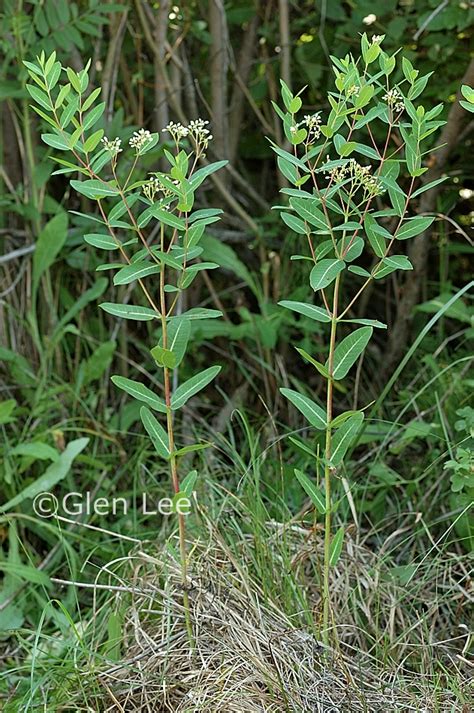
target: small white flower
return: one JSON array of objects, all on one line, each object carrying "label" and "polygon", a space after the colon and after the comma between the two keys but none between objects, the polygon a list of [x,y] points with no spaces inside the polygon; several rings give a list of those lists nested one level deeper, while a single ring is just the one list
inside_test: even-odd
[{"label": "small white flower", "polygon": [[378,17],[374,14],[372,13],[363,18],[363,23],[368,26],[369,26],[376,22],[377,18]]},{"label": "small white flower", "polygon": [[382,43],[383,37],[384,36],[379,35],[373,35],[371,39],[372,44],[380,44],[381,41]]},{"label": "small white flower", "polygon": [[162,198],[166,199],[172,196],[173,192],[163,184],[158,176],[152,176],[142,187],[143,193],[149,200],[153,202],[157,194],[160,193]]},{"label": "small white flower", "polygon": [[327,170],[326,177],[337,183],[350,179],[352,183],[353,189],[361,189],[365,192],[365,196],[374,196],[382,194],[386,190],[382,187],[377,178],[371,175],[372,166],[361,166],[353,157],[344,164]]},{"label": "small white flower", "polygon": [[180,123],[169,122],[169,124],[165,127],[163,131],[170,133],[173,139],[177,142],[186,137],[189,133],[189,129]]},{"label": "small white flower", "polygon": [[133,135],[129,141],[129,145],[139,151],[147,144],[152,140],[152,136],[150,132],[142,128],[138,131],[133,133]]},{"label": "small white flower", "polygon": [[321,119],[320,112],[310,115],[306,115],[303,117],[303,121],[298,124],[296,128],[301,125],[305,125],[308,133],[308,137],[310,142],[315,139],[319,139],[320,133]]},{"label": "small white flower", "polygon": [[403,98],[401,94],[396,87],[387,91],[385,95],[383,96],[383,100],[387,102],[387,104],[391,107],[395,106],[395,109],[397,104],[401,104],[403,108]]},{"label": "small white flower", "polygon": [[116,156],[120,152],[122,151],[121,146],[121,139],[117,138],[110,140],[104,136],[101,141],[106,151],[108,151],[112,156]]},{"label": "small white flower", "polygon": [[290,128],[290,133],[294,135],[297,132],[298,128],[296,125],[292,125]]},{"label": "small white flower", "polygon": [[196,145],[196,151],[200,156],[204,156],[203,152],[208,148],[209,142],[214,138],[210,132],[206,127],[209,123],[209,121],[198,118],[189,122],[188,128],[189,134]]}]

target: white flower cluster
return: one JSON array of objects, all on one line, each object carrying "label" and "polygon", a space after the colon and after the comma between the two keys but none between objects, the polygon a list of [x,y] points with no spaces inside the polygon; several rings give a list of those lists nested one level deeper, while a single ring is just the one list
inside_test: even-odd
[{"label": "white flower cluster", "polygon": [[382,42],[383,38],[383,36],[379,35],[373,35],[371,39],[371,43],[374,44],[379,44]]},{"label": "white flower cluster", "polygon": [[129,141],[129,145],[139,151],[147,145],[152,139],[152,135],[149,131],[142,128],[138,131],[134,132],[132,136]]},{"label": "white flower cluster", "polygon": [[[163,184],[157,176],[152,176],[142,187],[143,194],[152,202],[154,201],[156,195],[160,193],[162,199],[167,199],[174,195],[172,190],[171,190]],[[179,185],[179,180],[173,180],[173,184]],[[164,209],[168,209],[167,205],[160,206]]]},{"label": "white flower cluster", "polygon": [[382,194],[385,190],[376,177],[371,175],[371,166],[361,166],[354,158],[350,158],[344,165],[335,167],[328,170],[325,174],[327,179],[339,183],[351,178],[353,182],[353,189],[362,188],[367,196],[374,196]]},{"label": "white flower cluster", "polygon": [[312,115],[305,115],[302,123],[307,127],[308,134],[311,139],[318,139],[320,135],[320,128],[322,123],[320,114],[319,112]]},{"label": "white flower cluster", "polygon": [[180,123],[169,122],[169,124],[162,131],[170,133],[174,141],[179,142],[183,138],[189,135],[189,129]]},{"label": "white flower cluster", "polygon": [[359,88],[355,85],[351,85],[347,90],[347,95],[350,97],[357,97],[359,94]]},{"label": "white flower cluster", "polygon": [[303,126],[307,131],[307,142],[309,143],[316,139],[318,139],[320,135],[320,131],[321,121],[320,112],[312,115],[305,115],[302,121],[291,126],[289,130],[291,134],[296,134],[299,129]]},{"label": "white flower cluster", "polygon": [[377,18],[377,17],[375,14],[371,13],[370,14],[364,17],[363,19],[363,23],[368,26],[376,22]]},{"label": "white flower cluster", "polygon": [[142,187],[143,194],[152,202],[153,202],[155,195],[159,192],[166,190],[160,181],[157,177],[151,177]]},{"label": "white flower cluster", "polygon": [[191,121],[188,126],[189,133],[193,138],[196,143],[200,148],[204,150],[208,148],[209,142],[214,138],[210,132],[206,127],[209,123],[209,122],[199,118]]},{"label": "white flower cluster", "polygon": [[383,96],[383,100],[386,101],[390,108],[394,108],[395,112],[399,113],[403,111],[404,107],[403,98],[400,92],[395,88],[394,88],[387,91],[385,95]]},{"label": "white flower cluster", "polygon": [[170,133],[174,141],[178,144],[180,140],[186,137],[191,137],[196,145],[197,152],[200,153],[208,148],[209,143],[213,137],[210,132],[206,127],[209,123],[209,122],[199,118],[191,121],[187,127],[180,123],[170,122],[162,131]]},{"label": "white flower cluster", "polygon": [[108,151],[112,156],[116,156],[122,151],[121,144],[121,139],[117,138],[110,140],[104,136],[101,141],[106,151]]}]

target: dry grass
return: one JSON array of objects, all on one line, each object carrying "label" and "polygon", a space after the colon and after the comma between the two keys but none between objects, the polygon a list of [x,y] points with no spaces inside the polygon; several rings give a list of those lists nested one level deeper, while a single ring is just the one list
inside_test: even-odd
[{"label": "dry grass", "polygon": [[[95,681],[103,692],[100,711],[113,711],[241,713],[368,711],[460,711],[459,698],[429,674],[436,668],[431,661],[423,676],[413,671],[409,659],[424,636],[426,622],[411,619],[419,593],[415,585],[400,599],[400,586],[383,576],[382,568],[371,551],[349,540],[340,564],[333,573],[334,616],[341,642],[337,650],[325,649],[314,632],[301,626],[301,612],[285,614],[277,597],[264,596],[259,582],[252,576],[248,556],[253,542],[243,538],[240,553],[231,550],[214,527],[209,526],[210,537],[193,545],[190,560],[190,600],[195,639],[193,651],[185,634],[179,567],[171,551],[164,548],[158,555],[140,551],[126,565],[131,568],[120,581],[128,580],[129,593],[117,592],[117,605],[127,602],[121,662],[103,668]],[[319,606],[317,591],[313,585],[318,553],[310,531],[295,526],[285,534],[293,553],[293,566],[306,581],[308,598],[317,617]],[[437,647],[434,634],[421,656],[440,656],[441,671],[448,667],[461,688],[467,683],[462,652],[464,640],[445,643]],[[376,638],[387,637],[402,655],[398,666],[389,655],[385,666],[375,660]],[[270,523],[269,547],[282,528]],[[274,557],[276,592],[282,574]],[[434,602],[431,591],[425,591],[426,601]],[[446,616],[441,603],[437,617]],[[405,629],[407,636],[400,638],[400,629]],[[368,622],[364,632],[361,621]]]}]

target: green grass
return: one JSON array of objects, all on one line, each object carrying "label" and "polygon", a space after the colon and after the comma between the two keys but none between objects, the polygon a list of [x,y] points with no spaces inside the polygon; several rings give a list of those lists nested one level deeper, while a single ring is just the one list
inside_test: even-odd
[{"label": "green grass", "polygon": [[[429,372],[414,381],[395,410],[389,397],[383,406],[397,415],[393,423],[384,418],[385,429],[378,441],[367,441],[353,452],[351,493],[358,524],[356,528],[349,506],[342,503],[335,522],[345,522],[350,534],[341,562],[332,575],[333,620],[339,635],[341,656],[370,657],[374,670],[390,672],[399,687],[416,700],[428,695],[433,710],[448,710],[447,705],[461,706],[468,702],[463,661],[471,652],[467,635],[469,601],[466,580],[470,559],[453,526],[456,515],[449,507],[449,484],[441,466],[454,442],[446,443],[453,426],[433,428],[434,435],[402,439],[411,415],[429,408],[432,421],[439,420],[440,408],[432,398],[433,380],[440,388],[448,372],[452,391],[441,407],[450,424],[463,398],[461,376],[466,357],[461,357],[430,379]],[[16,515],[2,515],[3,526],[9,526],[8,553],[17,550],[18,561],[36,566],[46,561],[45,571],[50,577],[91,585],[96,581],[106,587],[95,592],[92,587],[54,584],[52,589],[16,579],[15,606],[23,613],[24,623],[15,632],[3,634],[4,671],[0,680],[4,711],[51,710],[102,710],[107,693],[99,676],[119,656],[133,681],[138,672],[128,663],[119,617],[118,642],[110,643],[110,612],[126,612],[133,605],[134,595],[121,590],[107,590],[107,586],[133,587],[135,563],[140,551],[156,558],[173,535],[173,521],[133,513],[130,518],[92,517],[72,524],[33,517],[26,503]],[[321,640],[322,521],[309,508],[290,471],[295,463],[306,467],[309,456],[282,439],[284,427],[262,415],[234,409],[223,433],[214,433],[211,424],[196,427],[203,439],[214,435],[215,447],[193,459],[200,475],[197,490],[198,504],[188,523],[191,572],[194,560],[192,543],[210,543],[221,550],[218,561],[211,560],[206,566],[237,568],[248,585],[248,607],[275,607],[294,626]],[[150,483],[153,496],[168,494],[167,476],[148,455],[145,439],[131,426],[126,433],[112,429],[102,438],[109,408],[90,422],[90,408],[76,399],[74,417],[64,417],[68,389],[49,387],[38,391],[34,411],[28,415],[28,440],[91,436],[90,446],[60,488],[115,493],[128,497]],[[386,454],[399,479],[387,488],[366,473]],[[16,469],[11,478],[17,489],[35,472]],[[145,620],[153,638],[163,614]],[[161,574],[164,587],[167,581],[166,571]],[[106,387],[104,375],[98,393]],[[122,536],[139,539],[140,545]],[[67,708],[72,697],[75,708]]]}]

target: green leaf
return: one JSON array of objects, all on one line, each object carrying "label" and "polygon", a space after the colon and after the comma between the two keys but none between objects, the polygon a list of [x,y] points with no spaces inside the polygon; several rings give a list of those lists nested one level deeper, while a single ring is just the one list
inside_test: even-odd
[{"label": "green leaf", "polygon": [[175,368],[176,364],[176,358],[172,351],[165,349],[159,345],[158,345],[150,350],[152,355],[156,362],[160,367],[165,367],[171,369]]},{"label": "green leaf", "polygon": [[292,389],[284,388],[279,388],[282,395],[290,401],[305,417],[312,426],[317,429],[322,430],[326,429],[326,413],[321,407],[309,398]]},{"label": "green leaf", "polygon": [[412,64],[408,58],[402,56],[402,69],[405,77],[410,84],[414,84],[413,83],[418,75],[418,71],[414,69]]},{"label": "green leaf", "polygon": [[408,99],[413,100],[417,98],[424,90],[430,77],[434,73],[430,72],[418,78],[408,92]]},{"label": "green leaf", "polygon": [[186,230],[186,225],[185,221],[172,213],[161,208],[157,206],[152,206],[149,210],[152,216],[164,224],[182,231]]},{"label": "green leaf", "polygon": [[348,271],[359,276],[365,277],[366,278],[370,278],[371,274],[365,269],[357,265],[351,265],[348,267]]},{"label": "green leaf", "polygon": [[0,401],[0,424],[5,423],[10,423],[14,420],[11,416],[16,407],[16,403],[15,399],[8,399],[5,401]]},{"label": "green leaf", "polygon": [[37,441],[18,445],[10,451],[10,456],[22,456],[39,460],[47,460],[56,461],[59,457],[58,451],[49,445],[45,443]]},{"label": "green leaf", "polygon": [[272,148],[275,153],[289,163],[300,169],[304,173],[308,173],[309,169],[301,159],[275,145],[272,144]]},{"label": "green leaf", "polygon": [[364,220],[364,228],[370,244],[376,256],[383,257],[386,250],[386,243],[384,238],[381,233],[377,229],[377,224],[374,218],[369,214],[367,214]]},{"label": "green leaf", "polygon": [[213,366],[194,376],[179,386],[174,393],[171,399],[171,408],[174,410],[181,408],[191,397],[200,391],[214,379],[221,370],[221,366]]},{"label": "green leaf", "polygon": [[[94,90],[91,93],[85,100],[82,105],[82,111],[85,112],[88,110],[99,96],[103,88],[99,87]],[[64,85],[67,86],[71,86],[69,85]]]},{"label": "green leaf", "polygon": [[51,588],[53,586],[50,579],[46,573],[29,565],[19,564],[6,561],[0,561],[0,570],[8,574],[13,575],[25,581]]},{"label": "green leaf", "polygon": [[26,87],[27,90],[35,102],[41,106],[46,110],[51,111],[51,104],[47,94],[42,91],[37,87],[32,85],[27,84]]},{"label": "green leaf", "polygon": [[158,454],[163,458],[167,460],[170,455],[168,434],[165,430],[153,415],[147,407],[141,407],[140,412],[140,416],[144,426]]},{"label": "green leaf", "polygon": [[336,467],[340,465],[347,451],[353,442],[357,434],[364,419],[364,415],[363,412],[358,412],[345,420],[343,424],[337,429],[332,438],[331,451],[331,458],[330,458],[332,465]]},{"label": "green leaf", "polygon": [[281,93],[284,105],[288,112],[290,112],[291,103],[294,99],[293,95],[291,91],[283,79],[280,79]]},{"label": "green leaf", "polygon": [[195,452],[201,450],[206,449],[212,446],[213,444],[209,442],[205,442],[203,443],[191,444],[174,451],[174,455],[177,457],[181,457],[189,453]]},{"label": "green leaf", "polygon": [[[357,109],[363,108],[365,106],[370,102],[374,94],[374,86],[371,84],[367,84],[360,88],[359,92],[355,99],[354,104]],[[375,49],[374,45],[371,49]],[[377,50],[381,49],[377,47]]]},{"label": "green leaf", "polygon": [[331,284],[337,276],[345,267],[344,261],[339,259],[323,259],[316,264],[313,268],[310,275],[310,283],[313,290],[316,291],[325,288]]},{"label": "green leaf", "polygon": [[317,488],[307,475],[301,471],[295,468],[294,471],[295,475],[303,488],[320,514],[325,514],[326,510],[325,497],[319,488]]},{"label": "green leaf", "polygon": [[148,321],[161,316],[150,308],[141,306],[127,305],[108,303],[102,303],[98,306],[108,313],[119,318],[130,319],[138,321]]},{"label": "green leaf", "polygon": [[84,150],[86,153],[91,152],[96,148],[102,138],[104,134],[104,129],[99,129],[90,136],[88,138],[84,144]]},{"label": "green leaf", "polygon": [[329,562],[330,566],[335,566],[337,563],[341,555],[344,536],[344,527],[340,527],[331,541],[330,547]]},{"label": "green leaf", "polygon": [[309,231],[304,221],[290,213],[283,212],[280,214],[282,219],[290,229],[299,234],[307,235]]},{"label": "green leaf", "polygon": [[372,107],[362,118],[357,121],[354,128],[357,129],[361,128],[375,119],[380,117],[384,115],[388,118],[388,112],[386,104],[381,103],[376,106]]},{"label": "green leaf", "polygon": [[66,213],[60,213],[55,216],[45,225],[38,238],[33,258],[32,292],[35,296],[37,290],[40,278],[53,263],[56,257],[61,250],[66,240],[68,223],[68,217]]},{"label": "green leaf", "polygon": [[89,180],[81,181],[71,180],[70,185],[79,193],[91,199],[98,199],[109,196],[118,196],[118,189],[109,183],[103,182],[97,179],[91,179]]},{"label": "green leaf", "polygon": [[183,514],[191,512],[190,511],[191,504],[186,494],[182,490],[174,494],[172,501],[172,505],[171,510],[174,513],[179,513]]},{"label": "green leaf", "polygon": [[409,259],[404,255],[393,255],[383,259],[380,266],[374,273],[374,279],[380,279],[397,270],[412,270],[413,266]]},{"label": "green leaf", "polygon": [[328,225],[327,220],[323,212],[317,207],[318,203],[317,199],[307,198],[290,198],[290,206],[295,209],[299,216],[312,225],[320,229],[328,230]]},{"label": "green leaf", "polygon": [[309,355],[303,348],[295,347],[297,352],[306,360],[314,366],[317,370],[324,378],[329,379],[330,377],[329,373],[326,367],[322,364]]},{"label": "green leaf", "polygon": [[91,383],[100,379],[111,363],[116,347],[116,342],[112,341],[101,343],[99,346],[88,359],[83,361],[79,368],[77,383],[81,388]]},{"label": "green leaf", "polygon": [[339,146],[338,152],[342,157],[346,157],[350,155],[356,148],[357,147],[357,143],[353,141],[346,141]]},{"label": "green leaf", "polygon": [[292,145],[296,145],[295,146],[300,144],[306,139],[307,135],[307,130],[303,128],[300,128],[294,132],[290,132],[289,137],[288,137]]},{"label": "green leaf", "polygon": [[85,242],[96,248],[107,250],[114,250],[118,249],[120,245],[118,241],[114,239],[111,235],[101,234],[88,234],[84,236]]},{"label": "green leaf", "polygon": [[377,328],[386,329],[387,325],[377,320],[361,318],[359,319],[342,319],[337,321],[359,324],[367,326],[371,326]]},{"label": "green leaf", "polygon": [[356,236],[355,238],[347,238],[341,239],[338,243],[338,251],[342,256],[345,262],[350,262],[358,258],[362,254],[364,247],[364,240],[360,237]]},{"label": "green leaf", "polygon": [[198,473],[197,470],[191,470],[184,478],[181,483],[181,491],[184,492],[189,499],[194,491],[196,482],[198,477]]},{"label": "green leaf", "polygon": [[397,211],[397,215],[401,217],[404,211],[406,200],[406,195],[397,183],[396,180],[398,177],[400,170],[400,165],[398,161],[394,160],[388,160],[383,163],[379,179],[382,184],[388,191],[393,208]]},{"label": "green leaf", "polygon": [[90,128],[95,125],[100,118],[104,112],[106,106],[105,102],[101,102],[101,103],[94,107],[85,117],[83,123],[83,127],[86,131]]},{"label": "green leaf", "polygon": [[473,104],[474,104],[474,88],[473,88],[468,85],[462,85],[461,88],[461,92],[467,101]]},{"label": "green leaf", "polygon": [[295,301],[284,300],[277,303],[281,306],[301,314],[305,316],[320,322],[329,323],[331,322],[331,318],[325,309],[314,305]]},{"label": "green leaf", "polygon": [[[347,374],[367,345],[372,335],[373,331],[373,327],[361,327],[343,339],[336,348],[334,354],[333,374],[332,375],[335,380],[343,379]],[[329,368],[327,361],[326,368]]]},{"label": "green leaf", "polygon": [[201,320],[222,317],[222,312],[218,310],[204,308],[200,308],[196,307],[191,309],[184,313],[180,318],[186,318],[192,320]]},{"label": "green leaf", "polygon": [[423,193],[431,189],[437,185],[445,181],[450,177],[444,176],[442,177],[423,185],[411,194],[411,198],[414,198]]},{"label": "green leaf", "polygon": [[161,413],[166,413],[167,411],[165,402],[154,394],[150,389],[141,383],[121,376],[116,375],[111,377],[111,381],[119,388],[123,390],[137,400],[145,403],[155,410]]},{"label": "green leaf", "polygon": [[[182,317],[177,317],[169,320],[167,330],[168,344],[168,348],[173,354],[175,359],[175,363],[173,368],[178,367],[184,357],[191,332],[191,324],[190,320]],[[159,343],[162,347],[162,338]]]},{"label": "green leaf", "polygon": [[74,70],[70,67],[66,67],[66,71],[69,82],[77,93],[80,94],[82,93],[80,80],[78,76]]},{"label": "green leaf", "polygon": [[53,148],[60,150],[69,150],[70,148],[68,143],[65,138],[56,134],[42,134],[41,137],[42,141]]},{"label": "green leaf", "polygon": [[352,416],[361,412],[354,410],[350,410],[340,414],[331,421],[331,429],[336,429],[346,421]]},{"label": "green leaf", "polygon": [[136,264],[132,263],[120,269],[115,275],[113,279],[114,285],[121,285],[128,284],[136,280],[145,278],[150,275],[159,273],[161,270],[161,265],[153,264],[146,262]]},{"label": "green leaf", "polygon": [[75,316],[77,314],[83,310],[85,306],[102,295],[106,288],[107,288],[108,282],[106,278],[99,278],[95,284],[83,293],[80,296],[73,304],[69,310],[65,313],[56,326],[53,336],[53,340],[56,339],[63,329]]},{"label": "green leaf", "polygon": [[429,228],[435,219],[434,215],[425,217],[418,216],[416,217],[410,218],[404,221],[395,236],[398,240],[404,240],[415,236],[423,232]]},{"label": "green leaf", "polygon": [[69,443],[58,459],[49,466],[43,475],[29,485],[19,493],[6,503],[0,506],[0,512],[5,512],[21,503],[25,500],[35,498],[39,493],[51,491],[54,486],[68,474],[74,460],[84,449],[89,442],[89,438],[80,438]]},{"label": "green leaf", "polygon": [[282,157],[278,155],[277,160],[278,167],[280,171],[287,180],[294,185],[297,185],[300,177],[296,168],[293,163]]},{"label": "green leaf", "polygon": [[191,178],[189,182],[191,187],[193,191],[197,189],[208,176],[214,173],[222,168],[228,164],[228,160],[222,160],[207,165],[201,168],[194,173]]},{"label": "green leaf", "polygon": [[122,658],[121,649],[121,645],[124,639],[123,626],[123,615],[119,612],[111,611],[107,619],[107,640],[104,645],[103,650],[103,656],[110,661],[118,662]]}]

